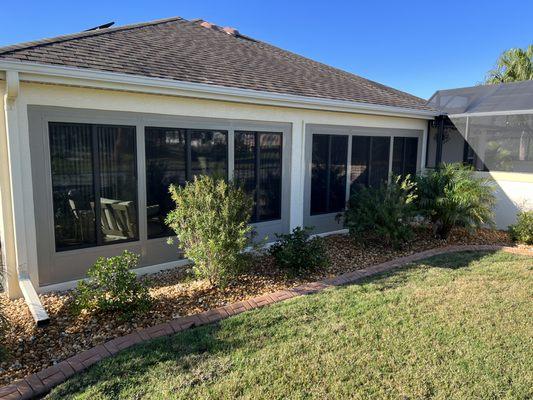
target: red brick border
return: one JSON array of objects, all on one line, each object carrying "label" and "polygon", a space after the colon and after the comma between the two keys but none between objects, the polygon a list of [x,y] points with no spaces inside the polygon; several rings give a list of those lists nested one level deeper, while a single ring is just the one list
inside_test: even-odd
[{"label": "red brick border", "polygon": [[448,253],[467,251],[487,251],[502,250],[506,252],[533,256],[533,249],[490,245],[467,245],[465,246],[449,246],[421,252],[392,260],[387,262],[322,280],[317,282],[307,283],[294,288],[275,292],[206,311],[198,314],[178,318],[168,322],[145,328],[94,347],[69,358],[59,363],[0,388],[0,400],[17,400],[28,399],[45,394],[54,387],[62,383],[74,374],[84,370],[103,359],[113,356],[118,352],[142,342],[176,333],[194,327],[212,323],[254,308],[258,308],[294,297],[316,293],[330,287],[339,286],[353,283],[367,277],[391,270],[398,267],[433,256]]}]

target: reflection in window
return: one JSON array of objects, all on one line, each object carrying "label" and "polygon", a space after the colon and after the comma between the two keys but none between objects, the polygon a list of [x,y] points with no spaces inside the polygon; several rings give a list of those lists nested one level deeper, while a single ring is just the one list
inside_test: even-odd
[{"label": "reflection in window", "polygon": [[378,186],[384,181],[388,180],[389,169],[390,147],[390,137],[366,136],[352,136],[351,172],[350,176],[351,182],[351,190],[361,186]]},{"label": "reflection in window", "polygon": [[413,178],[416,173],[417,165],[418,139],[409,137],[395,137],[393,140],[393,161],[392,170],[393,174],[404,176],[410,174]]},{"label": "reflection in window", "polygon": [[184,185],[186,181],[186,131],[182,129],[147,127],[145,131],[145,135],[147,202],[147,226],[149,238],[168,236],[172,235],[172,231],[164,223],[165,216],[173,209],[174,204],[169,194],[169,188],[170,184]]},{"label": "reflection in window", "polygon": [[171,184],[184,185],[188,180],[192,180],[194,176],[205,175],[227,178],[227,131],[152,127],[145,127],[145,134],[146,174],[147,194],[147,218],[148,238],[166,237],[174,234],[163,221],[174,206],[173,202],[168,191]]},{"label": "reflection in window", "polygon": [[56,249],[61,250],[107,244],[112,242],[136,240],[138,236],[137,219],[137,190],[135,146],[135,127],[50,122],[49,129],[52,181],[54,210],[54,224]]},{"label": "reflection in window", "polygon": [[234,177],[237,183],[241,185],[245,191],[254,195],[254,208],[251,221],[258,222],[277,219],[281,218],[282,139],[282,133],[256,132],[250,132],[236,131],[235,136],[235,156]]},{"label": "reflection in window", "polygon": [[314,134],[312,145],[312,165],[311,188],[311,215],[326,213],[339,212],[345,208],[348,135],[332,135]]},{"label": "reflection in window", "polygon": [[191,158],[189,179],[195,176],[205,175],[209,175],[222,178],[227,178],[227,132],[223,131],[197,130],[188,130]]}]

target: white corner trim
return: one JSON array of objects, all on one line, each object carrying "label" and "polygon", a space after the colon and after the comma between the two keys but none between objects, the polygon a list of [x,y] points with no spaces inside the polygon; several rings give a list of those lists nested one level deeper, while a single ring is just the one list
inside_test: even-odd
[{"label": "white corner trim", "polygon": [[310,97],[229,87],[199,83],[186,82],[169,79],[148,77],[136,75],[86,69],[9,60],[0,60],[0,70],[11,71],[19,71],[21,81],[66,85],[115,90],[188,97],[287,107],[343,112],[396,116],[423,119],[433,119],[438,113],[434,111],[413,109],[357,102]]},{"label": "white corner trim", "polygon": [[7,102],[12,102],[18,97],[20,89],[19,72],[12,70],[7,70],[5,75],[6,79],[6,98]]}]

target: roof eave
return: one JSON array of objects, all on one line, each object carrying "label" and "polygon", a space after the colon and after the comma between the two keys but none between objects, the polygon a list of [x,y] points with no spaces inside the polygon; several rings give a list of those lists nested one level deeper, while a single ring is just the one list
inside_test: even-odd
[{"label": "roof eave", "polygon": [[199,98],[244,103],[319,110],[397,116],[422,119],[431,119],[440,113],[430,110],[423,110],[340,100],[320,98],[245,89],[151,77],[96,70],[3,59],[0,63],[0,71],[14,70],[19,72],[21,81],[66,85],[103,89]]}]

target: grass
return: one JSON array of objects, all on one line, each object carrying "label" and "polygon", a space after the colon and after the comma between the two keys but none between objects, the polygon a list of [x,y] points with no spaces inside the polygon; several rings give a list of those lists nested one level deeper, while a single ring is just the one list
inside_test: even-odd
[{"label": "grass", "polygon": [[398,399],[529,399],[533,397],[533,265],[531,258],[503,253],[478,253],[467,252],[432,258],[387,275],[369,279],[361,284],[326,291],[316,295],[298,298],[230,318],[217,325],[204,326],[133,348],[94,366],[86,373],[76,376],[51,392],[50,399],[222,399],[305,399],[309,398]]}]

